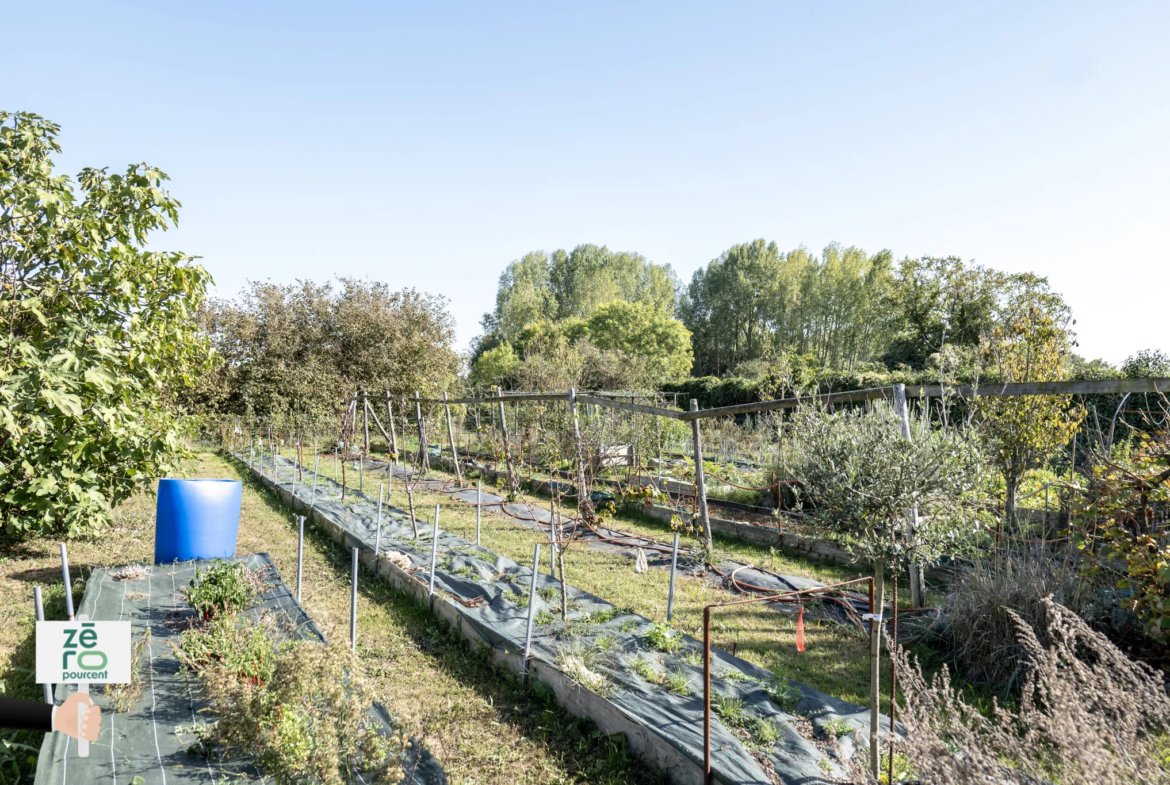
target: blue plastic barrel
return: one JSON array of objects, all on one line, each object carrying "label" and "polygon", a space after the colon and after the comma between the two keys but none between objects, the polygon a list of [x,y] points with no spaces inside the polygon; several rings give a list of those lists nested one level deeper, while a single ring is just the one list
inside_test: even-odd
[{"label": "blue plastic barrel", "polygon": [[158,488],[156,512],[155,563],[160,564],[197,559],[229,558],[234,556],[241,508],[242,482],[234,480],[202,479],[161,479]]}]

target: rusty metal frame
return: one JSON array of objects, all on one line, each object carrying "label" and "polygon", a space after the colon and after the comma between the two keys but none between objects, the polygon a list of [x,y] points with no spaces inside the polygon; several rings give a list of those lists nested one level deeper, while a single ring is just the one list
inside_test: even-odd
[{"label": "rusty metal frame", "polygon": [[869,576],[839,583],[808,589],[707,605],[703,610],[704,683],[703,710],[704,761],[703,766],[705,785],[713,785],[714,779],[712,768],[711,743],[711,640],[710,631],[711,613],[713,609],[764,602],[775,602],[803,596],[815,596],[819,593],[858,583],[869,583],[869,604],[870,614],[874,613],[875,596],[874,580],[873,576]]}]

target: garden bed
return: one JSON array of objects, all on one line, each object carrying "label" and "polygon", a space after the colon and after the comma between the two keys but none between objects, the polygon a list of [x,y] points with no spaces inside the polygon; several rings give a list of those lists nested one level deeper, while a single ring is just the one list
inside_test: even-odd
[{"label": "garden bed", "polygon": [[[190,750],[197,740],[194,726],[214,720],[207,714],[197,675],[181,668],[173,646],[196,615],[179,592],[207,562],[185,562],[127,571],[95,569],[87,582],[85,594],[76,611],[98,621],[131,620],[135,646],[142,644],[141,690],[133,693],[123,711],[112,711],[111,696],[98,685],[92,688],[94,702],[102,708],[102,729],[87,758],[77,756],[75,740],[61,733],[46,733],[40,749],[35,778],[37,785],[78,782],[136,783],[140,785],[214,782],[263,779],[248,757],[209,758]],[[268,554],[256,554],[237,560],[264,579],[263,591],[245,611],[254,620],[271,613],[288,639],[324,642],[324,635],[280,578]],[[447,781],[433,758],[424,751],[413,780],[418,785],[439,785]],[[389,734],[391,719],[382,707],[374,705],[368,715]],[[74,689],[74,685],[55,685],[55,700],[59,705]],[[414,770],[414,757],[407,762],[407,771]]]},{"label": "garden bed", "polygon": [[[658,651],[650,642],[655,627],[647,618],[615,608],[603,599],[569,587],[569,622],[550,620],[554,604],[559,606],[559,582],[544,573],[536,574],[537,610],[547,611],[533,641],[527,673],[550,688],[570,713],[591,717],[604,733],[624,732],[634,752],[664,770],[675,782],[702,782],[702,686],[701,647],[693,638],[681,637],[675,651]],[[844,759],[854,752],[853,737],[864,743],[868,736],[868,709],[788,681],[794,696],[787,712],[767,695],[771,672],[715,649],[713,689],[722,696],[731,729],[716,717],[712,721],[714,771],[718,780],[730,783],[827,782],[846,776]],[[530,568],[439,529],[433,609],[496,660],[521,673],[526,669],[523,656]],[[340,485],[319,476],[315,495],[311,471],[294,487],[292,481],[273,483],[271,458],[253,471],[297,509],[313,508],[310,516],[346,545],[361,548],[364,564],[374,568],[373,544],[378,540],[377,503],[350,491],[345,504],[340,501]],[[421,523],[418,540],[403,511],[388,507],[383,513],[377,572],[393,584],[426,599],[432,542],[430,525]],[[830,729],[843,735],[838,743],[818,741],[824,735],[812,729]],[[291,480],[293,463],[280,458],[277,469]]]}]

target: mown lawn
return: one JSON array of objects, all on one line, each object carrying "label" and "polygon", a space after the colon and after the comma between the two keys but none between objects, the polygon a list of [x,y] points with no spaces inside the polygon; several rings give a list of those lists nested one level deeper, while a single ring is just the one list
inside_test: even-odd
[{"label": "mown lawn", "polygon": [[[572,719],[544,697],[470,652],[461,638],[433,619],[424,606],[363,574],[359,587],[359,653],[385,705],[397,715],[409,733],[421,738],[445,768],[452,783],[649,783],[661,781],[658,773],[628,757],[622,738],[604,738],[589,722]],[[39,539],[5,547],[0,560],[0,687],[5,695],[39,700],[42,689],[33,683],[33,585],[47,586],[49,618],[65,618],[56,540]],[[77,601],[84,592],[84,580],[94,567],[150,562],[153,554],[154,501],[145,494],[121,506],[115,513],[116,526],[96,536],[68,541]],[[350,555],[326,536],[308,527],[304,567],[304,605],[328,636],[348,637]],[[296,531],[292,515],[271,495],[246,479],[237,553],[269,552],[286,581],[296,580]],[[42,734],[0,732],[0,783],[29,782]],[[189,475],[199,477],[242,478],[234,464],[216,455],[202,454]]]}]

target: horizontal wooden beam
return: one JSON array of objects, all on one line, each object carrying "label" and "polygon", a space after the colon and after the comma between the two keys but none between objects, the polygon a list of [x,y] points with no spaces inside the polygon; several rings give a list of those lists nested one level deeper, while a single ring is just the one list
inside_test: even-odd
[{"label": "horizontal wooden beam", "polygon": [[[638,412],[685,421],[795,408],[803,404],[815,402],[830,404],[849,403],[893,398],[893,386],[863,389],[797,397],[712,408],[693,412],[634,403],[617,397],[633,397],[638,394],[603,393],[577,395],[577,401],[614,409]],[[987,383],[979,385],[958,384],[945,386],[946,394],[965,398],[1043,395],[1092,395],[1152,392],[1170,394],[1170,378],[1140,378],[1136,379],[1082,380],[1018,383]],[[500,401],[517,402],[568,401],[568,393],[506,392],[501,396],[448,399],[447,404],[492,404]],[[944,385],[927,385],[906,385],[907,398],[943,397]],[[443,399],[421,398],[424,403],[444,403]],[[356,397],[365,398],[369,394],[359,393]],[[404,395],[403,400],[416,400]],[[369,397],[385,398],[384,394]]]},{"label": "horizontal wooden beam", "polygon": [[[996,397],[1042,395],[1085,395],[1118,394],[1149,392],[1170,392],[1170,378],[1139,378],[1135,379],[1079,380],[1019,383],[988,383],[977,385],[949,385],[946,389],[948,395],[955,395],[967,398],[974,397]],[[944,386],[937,385],[906,386],[907,398],[942,397]]]},{"label": "horizontal wooden beam", "polygon": [[604,407],[622,410],[640,412],[673,419],[681,420],[686,419],[685,412],[673,409],[668,409],[589,395],[577,395],[576,400],[581,403],[586,403]]},{"label": "horizontal wooden beam", "polygon": [[893,397],[893,387],[880,387],[859,390],[839,392],[766,401],[700,410],[696,412],[680,412],[680,419],[691,420],[735,415],[774,410],[795,408],[800,405],[813,402],[832,403],[858,402]]}]

